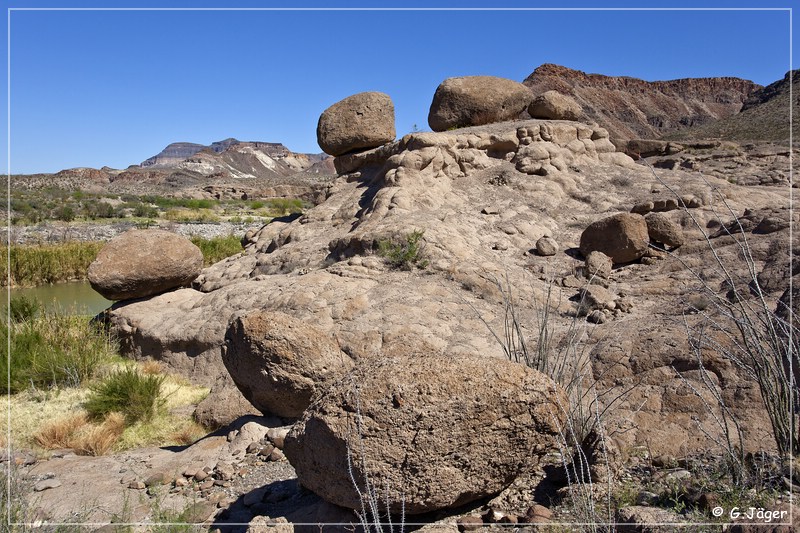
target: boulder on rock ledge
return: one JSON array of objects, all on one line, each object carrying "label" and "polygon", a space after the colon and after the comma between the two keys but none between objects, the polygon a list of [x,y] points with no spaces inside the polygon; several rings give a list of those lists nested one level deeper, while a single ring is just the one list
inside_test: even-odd
[{"label": "boulder on rock ledge", "polygon": [[374,148],[393,141],[396,134],[393,102],[388,95],[378,92],[363,92],[348,97],[332,105],[323,112],[318,120],[317,133],[318,144],[325,153],[336,156],[359,150]]},{"label": "boulder on rock ledge", "polygon": [[522,84],[512,80],[490,76],[470,76],[449,78],[443,81],[436,90],[429,112],[428,123],[433,131],[441,132],[449,129],[488,124],[516,119],[526,108],[533,97],[531,91]]},{"label": "boulder on rock ledge", "polygon": [[93,289],[109,300],[124,300],[147,297],[162,293],[171,289],[187,285],[199,275],[203,267],[203,255],[199,248],[188,239],[180,235],[163,230],[150,229],[127,231],[106,243],[88,269],[87,277]]}]

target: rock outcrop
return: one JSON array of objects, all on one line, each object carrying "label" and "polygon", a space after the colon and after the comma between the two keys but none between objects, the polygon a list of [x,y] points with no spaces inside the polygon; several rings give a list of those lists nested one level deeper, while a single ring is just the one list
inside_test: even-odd
[{"label": "rock outcrop", "polygon": [[[579,290],[589,280],[577,274],[576,253],[582,230],[597,220],[642,204],[650,211],[668,211],[683,228],[686,244],[676,251],[692,266],[712,261],[692,217],[703,229],[730,206],[734,213],[788,201],[787,191],[777,187],[742,187],[721,179],[675,170],[649,170],[614,150],[604,129],[576,122],[531,120],[493,124],[437,133],[414,133],[381,147],[335,158],[340,175],[326,188],[324,201],[294,220],[276,220],[247,236],[244,253],[205,269],[189,289],[181,289],[144,300],[115,305],[106,315],[128,354],[156,358],[201,383],[212,384],[224,369],[221,354],[231,319],[263,308],[283,313],[317,328],[355,361],[414,353],[435,353],[505,359],[505,353],[491,331],[502,333],[506,306],[500,286],[511,285],[519,316],[533,316],[548,292],[546,278],[560,297],[552,299],[554,339],[565,333],[579,305]],[[613,294],[613,305],[604,306],[597,334],[612,340],[596,343],[597,335],[584,341],[598,354],[590,362],[603,390],[611,395],[633,386],[632,396],[609,411],[608,427],[632,426],[619,434],[621,450],[643,440],[669,454],[707,448],[709,441],[695,424],[714,434],[713,417],[684,380],[700,391],[706,386],[686,345],[686,329],[664,326],[685,318],[687,307],[677,289],[697,282],[675,259],[647,257],[649,263],[618,264],[601,282]],[[750,383],[728,365],[713,363],[724,380],[723,393],[746,423],[747,446],[759,446],[769,423]],[[378,253],[381,241],[401,242],[419,230],[425,234],[417,253],[421,267],[396,271]],[[544,258],[531,251],[544,235],[554,236],[563,252]],[[759,251],[759,263],[767,257],[766,244],[781,236],[780,232],[766,235],[748,234],[748,243]],[[690,218],[666,200],[674,199],[667,186],[692,205]],[[728,237],[721,237],[718,251],[735,265],[737,256]],[[709,287],[722,282],[709,271]],[[643,243],[650,242],[643,217]]]},{"label": "rock outcrop", "polygon": [[598,251],[610,257],[615,264],[632,262],[642,257],[647,249],[649,241],[648,226],[645,220],[641,215],[630,213],[622,213],[599,220],[589,225],[583,232],[580,239],[580,252],[587,257],[591,252]]},{"label": "rock outcrop", "polygon": [[250,403],[265,414],[270,413],[283,417],[298,418],[308,406],[314,392],[339,375],[345,372],[352,364],[350,359],[329,336],[310,325],[281,312],[260,311],[236,318],[226,334],[226,348],[223,352],[222,361],[236,385]]},{"label": "rock outcrop", "polygon": [[87,276],[93,289],[109,300],[125,300],[150,296],[186,285],[198,276],[203,266],[203,255],[199,248],[186,238],[171,232],[160,230],[131,230],[108,242],[100,251],[89,267]]},{"label": "rock outcrop", "polygon": [[517,118],[527,107],[533,97],[532,93],[524,86],[516,81],[490,76],[470,76],[445,79],[437,88],[429,111],[428,122],[432,130],[439,132],[453,129],[501,122]]},{"label": "rock outcrop", "polygon": [[608,130],[612,138],[622,146],[629,139],[658,138],[666,133],[728,117],[739,112],[745,102],[760,86],[750,81],[732,77],[710,78],[693,78],[651,82],[624,76],[610,76],[587,73],[552,64],[542,64],[522,82],[537,95],[552,90],[571,97],[582,107],[586,116]]},{"label": "rock outcrop", "polygon": [[354,509],[361,509],[361,500],[351,477],[351,470],[360,491],[364,491],[368,483],[391,511],[415,514],[455,507],[495,494],[510,484],[522,469],[534,467],[543,456],[557,447],[556,438],[562,427],[567,398],[558,386],[547,377],[518,363],[498,360],[489,365],[481,358],[440,356],[420,352],[403,357],[383,358],[362,365],[318,397],[286,439],[284,451],[297,473],[299,482],[332,503]]},{"label": "rock outcrop", "polygon": [[365,92],[350,96],[332,105],[321,114],[317,128],[317,140],[320,147],[324,152],[336,156],[355,151],[377,147],[395,140],[395,123],[393,102],[388,95],[378,92]]}]

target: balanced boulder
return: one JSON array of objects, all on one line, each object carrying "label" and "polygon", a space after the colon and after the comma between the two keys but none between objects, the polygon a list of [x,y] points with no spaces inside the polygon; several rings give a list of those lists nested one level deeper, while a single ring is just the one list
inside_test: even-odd
[{"label": "balanced boulder", "polygon": [[338,344],[328,335],[301,320],[280,312],[268,311],[257,311],[234,319],[225,336],[226,344],[222,359],[235,384],[250,403],[262,412],[293,418],[299,417],[310,403],[312,395],[320,386],[347,371],[352,365],[351,359],[339,349]]},{"label": "balanced boulder", "polygon": [[643,216],[635,213],[621,213],[597,221],[589,225],[581,234],[579,247],[582,254],[586,257],[593,251],[600,251],[609,257],[616,264],[632,262],[642,257],[646,251],[649,243],[648,226]]},{"label": "balanced boulder", "polygon": [[396,134],[393,102],[388,95],[378,92],[365,92],[350,96],[332,105],[323,112],[318,120],[317,133],[318,144],[324,152],[334,156],[339,156],[350,152],[374,148],[393,141]]},{"label": "balanced boulder", "polygon": [[199,248],[185,237],[168,231],[150,229],[148,230],[131,230],[114,238],[103,247],[88,268],[88,279],[93,289],[109,300],[123,300],[146,297],[162,293],[168,290],[186,285],[198,276],[203,267],[203,255]]},{"label": "balanced boulder", "polygon": [[528,108],[528,113],[532,118],[554,120],[569,120],[574,121],[579,119],[582,114],[582,108],[574,99],[555,90],[550,90],[533,99]]},{"label": "balanced boulder", "polygon": [[525,469],[535,467],[543,456],[557,448],[557,436],[562,427],[567,398],[555,382],[544,375],[523,365],[502,359],[488,361],[477,357],[418,354],[368,360],[317,397],[286,438],[284,450],[302,485],[333,504],[361,510],[359,491],[363,493],[368,483],[391,512],[414,514],[455,507],[498,493],[506,487]]},{"label": "balanced boulder", "polygon": [[482,125],[516,119],[527,107],[533,96],[529,89],[520,83],[507,79],[489,76],[448,77],[437,88],[429,111],[428,122],[433,131],[445,131],[449,129]]}]

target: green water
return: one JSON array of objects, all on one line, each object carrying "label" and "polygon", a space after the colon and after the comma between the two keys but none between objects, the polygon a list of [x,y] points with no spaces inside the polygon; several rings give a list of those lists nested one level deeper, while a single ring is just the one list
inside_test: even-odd
[{"label": "green water", "polygon": [[104,298],[92,289],[87,281],[53,284],[21,289],[11,289],[11,297],[22,296],[37,299],[46,309],[63,311],[70,314],[95,315],[110,306],[112,302]]}]

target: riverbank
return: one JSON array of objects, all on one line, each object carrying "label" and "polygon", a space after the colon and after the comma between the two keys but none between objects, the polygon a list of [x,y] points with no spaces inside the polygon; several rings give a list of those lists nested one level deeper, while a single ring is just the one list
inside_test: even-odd
[{"label": "riverbank", "polygon": [[[48,284],[86,279],[88,268],[104,244],[104,241],[89,241],[71,240],[73,241],[29,244],[16,244],[0,248],[0,264],[9,264],[9,278],[3,277],[2,286],[21,287],[32,287]],[[207,266],[242,251],[241,236],[233,233],[224,235],[207,237],[197,235],[189,236],[191,241],[203,252],[204,264]]]},{"label": "riverbank", "polygon": [[250,229],[258,229],[264,225],[264,221],[246,222],[234,222],[224,221],[209,223],[195,223],[164,221],[122,221],[110,223],[49,221],[34,225],[2,227],[3,245],[13,244],[25,245],[51,243],[59,243],[75,241],[86,242],[106,241],[128,230],[149,228],[166,230],[188,237],[196,237],[210,239],[232,235],[241,237]]}]

